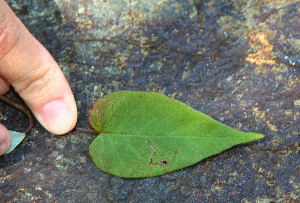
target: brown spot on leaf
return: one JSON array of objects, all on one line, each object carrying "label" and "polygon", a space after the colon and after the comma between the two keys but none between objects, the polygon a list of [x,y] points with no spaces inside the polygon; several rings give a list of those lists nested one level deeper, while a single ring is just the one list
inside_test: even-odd
[{"label": "brown spot on leaf", "polygon": [[176,158],[178,151],[176,150],[175,149],[174,154],[175,154],[174,159]]},{"label": "brown spot on leaf", "polygon": [[163,166],[167,166],[168,164],[167,160],[162,160],[161,162]]}]

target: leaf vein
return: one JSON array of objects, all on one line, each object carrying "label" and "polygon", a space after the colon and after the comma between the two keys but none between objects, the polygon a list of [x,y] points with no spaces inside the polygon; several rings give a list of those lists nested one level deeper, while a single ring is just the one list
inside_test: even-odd
[{"label": "leaf vein", "polygon": [[199,122],[199,124],[202,124],[206,122],[202,122],[200,119],[196,119],[198,120],[195,120],[185,124],[183,124],[179,126],[173,130],[167,133],[170,134],[170,135],[175,132],[181,128],[186,128],[186,126]]},{"label": "leaf vein", "polygon": [[126,134],[118,133],[106,133],[104,134],[110,135],[114,135],[131,136],[146,136],[144,137],[150,136],[155,137],[153,136],[160,137],[181,137],[192,138],[190,139],[195,138],[223,138],[225,139],[230,138],[234,139],[244,137],[248,137],[247,135],[231,136],[214,136],[208,135],[204,136],[200,135],[202,136],[196,135],[198,136],[190,135],[161,135],[141,134],[134,134],[124,133]]},{"label": "leaf vein", "polygon": [[140,151],[138,154],[137,151],[134,147],[133,148],[131,141],[130,143],[130,139],[128,139],[127,135],[126,137],[125,135],[126,139],[131,147],[132,151],[134,151],[135,154],[142,160],[143,160],[143,156],[142,158]]},{"label": "leaf vein", "polygon": [[112,144],[115,150],[117,155],[118,155],[119,159],[123,164],[124,166],[128,167],[125,163],[123,159],[121,157],[116,147],[113,142],[111,137],[109,136],[108,136],[110,140],[110,141]]},{"label": "leaf vein", "polygon": [[[140,108],[146,104],[146,102],[145,102],[143,103],[142,104],[137,107],[139,108],[135,108],[137,109],[131,113],[130,116],[128,116],[127,120],[122,123],[122,126],[121,124],[117,130],[118,133],[119,129],[125,125],[125,123],[127,123],[130,119]],[[145,101],[148,101],[148,98],[145,97]]]},{"label": "leaf vein", "polygon": [[109,121],[108,121],[103,129],[104,129],[104,133],[106,128],[115,118],[114,113],[116,110],[120,105],[123,101],[125,99],[129,96],[128,95],[124,95],[126,96],[122,97],[121,101],[120,99],[116,106],[113,110],[113,111],[109,119]]},{"label": "leaf vein", "polygon": [[168,113],[167,112],[166,110],[163,114],[155,119],[151,120],[153,121],[147,122],[149,123],[145,125],[140,129],[141,131],[151,124],[153,123]]}]

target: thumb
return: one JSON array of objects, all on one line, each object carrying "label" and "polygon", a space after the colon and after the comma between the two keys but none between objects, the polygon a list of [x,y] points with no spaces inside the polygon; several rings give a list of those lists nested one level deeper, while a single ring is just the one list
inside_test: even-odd
[{"label": "thumb", "polygon": [[7,152],[10,146],[11,142],[11,137],[9,132],[0,122],[0,156]]},{"label": "thumb", "polygon": [[[74,128],[77,120],[77,110],[73,94],[69,85],[61,69],[49,53],[29,32],[5,2],[6,1],[0,0],[0,75],[4,78],[12,85],[28,106],[39,122],[49,131],[55,134],[65,134]],[[1,91],[1,85],[5,84],[4,79],[0,85]]]}]

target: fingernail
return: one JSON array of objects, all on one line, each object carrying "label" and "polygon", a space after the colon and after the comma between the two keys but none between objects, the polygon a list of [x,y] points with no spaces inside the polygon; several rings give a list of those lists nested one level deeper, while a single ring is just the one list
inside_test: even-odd
[{"label": "fingernail", "polygon": [[48,130],[53,133],[58,135],[67,133],[73,125],[75,117],[69,105],[62,101],[52,101],[44,106],[42,110],[42,116],[44,123],[47,127]]},{"label": "fingernail", "polygon": [[9,140],[5,140],[4,142],[0,143],[0,156],[6,153],[8,150],[10,146]]}]

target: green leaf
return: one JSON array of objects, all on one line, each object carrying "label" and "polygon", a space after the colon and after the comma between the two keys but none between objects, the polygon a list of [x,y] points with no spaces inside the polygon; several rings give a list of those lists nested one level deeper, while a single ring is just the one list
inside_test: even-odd
[{"label": "green leaf", "polygon": [[223,124],[200,112],[193,109],[185,104],[158,93],[119,91],[107,95],[95,101],[89,111],[89,121],[91,126],[97,131],[101,133],[90,145],[89,152],[95,165],[101,170],[114,175],[129,178],[136,178],[157,176],[172,172],[194,164],[206,158],[219,153],[235,145],[256,140],[263,138],[263,134],[241,132]]},{"label": "green leaf", "polygon": [[25,133],[22,133],[13,131],[9,131],[11,135],[11,144],[9,150],[4,154],[7,154],[14,150],[16,147],[17,146],[20,144],[25,137]]}]

